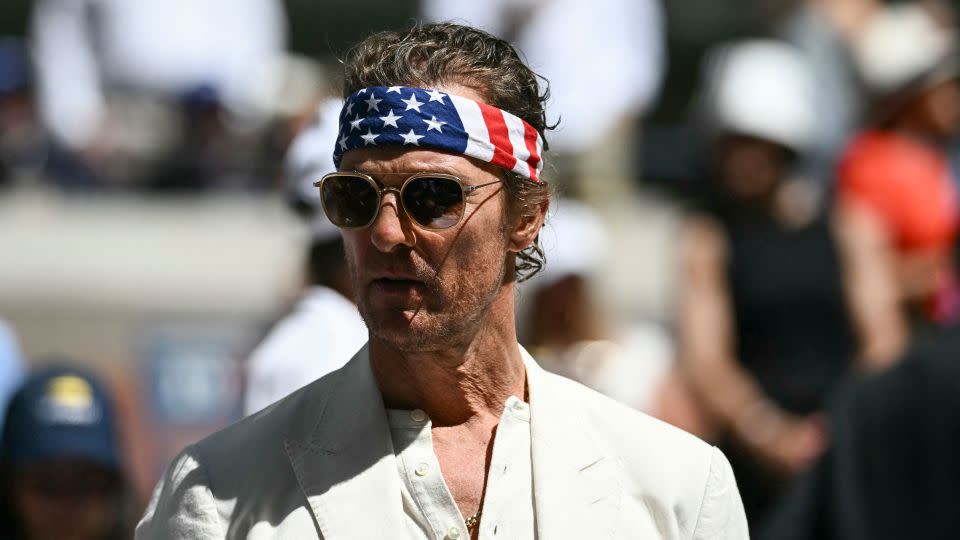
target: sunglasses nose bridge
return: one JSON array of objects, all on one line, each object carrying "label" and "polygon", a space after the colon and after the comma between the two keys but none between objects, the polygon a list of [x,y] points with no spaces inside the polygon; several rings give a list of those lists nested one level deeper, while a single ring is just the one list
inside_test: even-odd
[{"label": "sunglasses nose bridge", "polygon": [[380,192],[381,198],[385,198],[387,193],[393,193],[399,201],[401,194],[401,189],[394,187],[381,187]]},{"label": "sunglasses nose bridge", "polygon": [[392,193],[394,196],[392,204],[398,212],[398,216],[402,206],[402,200],[401,191],[399,188],[389,187],[383,187],[379,189],[380,194],[379,201],[381,207],[388,202],[387,195]]},{"label": "sunglasses nose bridge", "polygon": [[[378,219],[385,205],[392,206],[398,220],[403,221],[406,213],[402,200],[402,188],[384,186],[378,188],[379,194],[379,207],[377,210],[377,216],[374,220]],[[392,193],[393,195],[392,201],[386,196]],[[407,215],[405,219],[411,219]]]},{"label": "sunglasses nose bridge", "polygon": [[[393,251],[397,246],[403,245],[411,247],[415,244],[415,238],[410,219],[402,209],[401,190],[393,187],[380,187],[379,192],[379,206],[376,214],[368,226],[371,241],[376,248],[385,253]],[[392,212],[389,208],[384,212],[384,206],[392,206]],[[391,193],[395,196],[391,199],[386,196]]]}]

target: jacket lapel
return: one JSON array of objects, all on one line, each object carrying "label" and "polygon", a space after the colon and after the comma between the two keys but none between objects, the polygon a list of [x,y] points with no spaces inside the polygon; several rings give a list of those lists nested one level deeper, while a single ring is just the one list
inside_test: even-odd
[{"label": "jacket lapel", "polygon": [[[325,539],[392,537],[403,527],[401,487],[382,399],[370,369],[368,352],[365,346],[344,368],[331,375],[338,378],[316,389],[331,389],[327,393],[308,396],[309,404],[285,445],[294,472],[308,502],[320,535]],[[614,533],[623,492],[619,480],[620,466],[615,457],[601,452],[580,404],[569,392],[563,380],[542,370],[528,353],[521,348],[526,365],[531,413],[531,441],[534,501],[538,538],[610,538]]]},{"label": "jacket lapel", "polygon": [[608,538],[614,535],[622,496],[622,488],[619,480],[620,466],[615,456],[605,455],[599,448],[580,403],[566,386],[568,382],[542,370],[528,353],[521,348],[526,365],[531,414],[531,441],[535,514],[539,538]]},{"label": "jacket lapel", "polygon": [[317,404],[303,419],[299,430],[285,441],[285,447],[298,481],[309,503],[317,527],[325,540],[352,538],[388,538],[402,528],[402,506],[400,481],[383,404],[369,365],[368,351],[364,346],[345,367],[333,375],[339,379],[322,387],[331,390],[324,395],[310,396],[310,401]]}]

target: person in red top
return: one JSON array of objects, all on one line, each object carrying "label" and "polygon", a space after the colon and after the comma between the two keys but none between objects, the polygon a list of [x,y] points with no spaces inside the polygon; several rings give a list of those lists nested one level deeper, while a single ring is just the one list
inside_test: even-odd
[{"label": "person in red top", "polygon": [[928,143],[894,131],[867,131],[858,137],[850,146],[841,165],[841,188],[844,195],[858,200],[878,211],[893,236],[892,240],[898,251],[910,252],[932,250],[940,251],[949,247],[956,233],[958,224],[958,209],[956,188],[950,172],[947,157],[941,149]]},{"label": "person in red top", "polygon": [[960,205],[958,201],[957,184],[950,171],[946,144],[960,132],[960,88],[953,32],[940,27],[928,12],[917,6],[901,6],[888,9],[875,17],[855,50],[864,80],[876,96],[870,127],[854,139],[845,151],[839,166],[837,194],[844,211],[872,222],[882,233],[884,248],[888,250],[896,271],[903,299],[916,319],[943,322],[957,317],[956,291],[960,290],[953,275],[951,251],[960,229]]}]

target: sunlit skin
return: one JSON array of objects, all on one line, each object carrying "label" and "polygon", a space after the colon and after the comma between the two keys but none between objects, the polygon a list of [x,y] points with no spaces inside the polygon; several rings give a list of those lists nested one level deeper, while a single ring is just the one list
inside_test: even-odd
[{"label": "sunlit skin", "polygon": [[[369,329],[371,366],[387,408],[423,409],[433,422],[433,441],[445,481],[465,517],[473,514],[480,507],[486,474],[488,451],[506,399],[512,394],[525,399],[525,368],[517,346],[514,315],[514,255],[532,243],[544,219],[546,204],[534,218],[508,217],[504,187],[496,183],[468,194],[465,215],[459,225],[443,230],[427,230],[416,225],[405,215],[393,191],[385,194],[378,217],[369,227],[343,231],[345,248],[359,309]],[[455,175],[471,186],[503,179],[499,168],[467,157],[433,150],[391,147],[356,149],[345,154],[339,170],[365,172],[385,186],[399,188],[410,173],[439,172]],[[483,102],[483,98],[472,89],[451,84],[437,89]]]},{"label": "sunlit skin", "polygon": [[[402,351],[419,352],[444,350],[459,345],[465,348],[474,337],[469,329],[476,327],[502,286],[512,282],[512,275],[507,278],[508,248],[502,213],[503,186],[496,183],[468,195],[464,218],[458,226],[443,230],[426,230],[413,223],[398,205],[395,193],[386,193],[377,219],[368,228],[344,232],[348,258],[361,312],[373,336]],[[363,150],[349,153],[343,166],[368,173],[386,186],[398,188],[411,173],[425,171],[454,174],[473,186],[494,175],[462,157],[430,151],[405,151],[397,147],[378,150]]]}]

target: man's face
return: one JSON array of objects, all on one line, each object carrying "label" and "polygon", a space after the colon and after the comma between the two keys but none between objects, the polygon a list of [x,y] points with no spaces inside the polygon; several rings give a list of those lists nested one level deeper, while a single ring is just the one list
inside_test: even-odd
[{"label": "man's face", "polygon": [[[345,249],[359,310],[373,337],[387,342],[401,350],[418,351],[443,349],[467,339],[477,329],[504,283],[508,257],[515,255],[508,250],[509,241],[504,194],[502,184],[493,184],[466,195],[465,215],[457,226],[441,230],[426,230],[412,222],[403,210],[394,192],[385,193],[377,219],[367,228],[343,231]],[[419,172],[434,172],[456,175],[467,185],[477,185],[500,180],[497,168],[462,156],[427,150],[412,150],[396,147],[356,149],[344,155],[340,170],[360,171],[370,175],[384,186],[398,189],[410,175]]]}]

